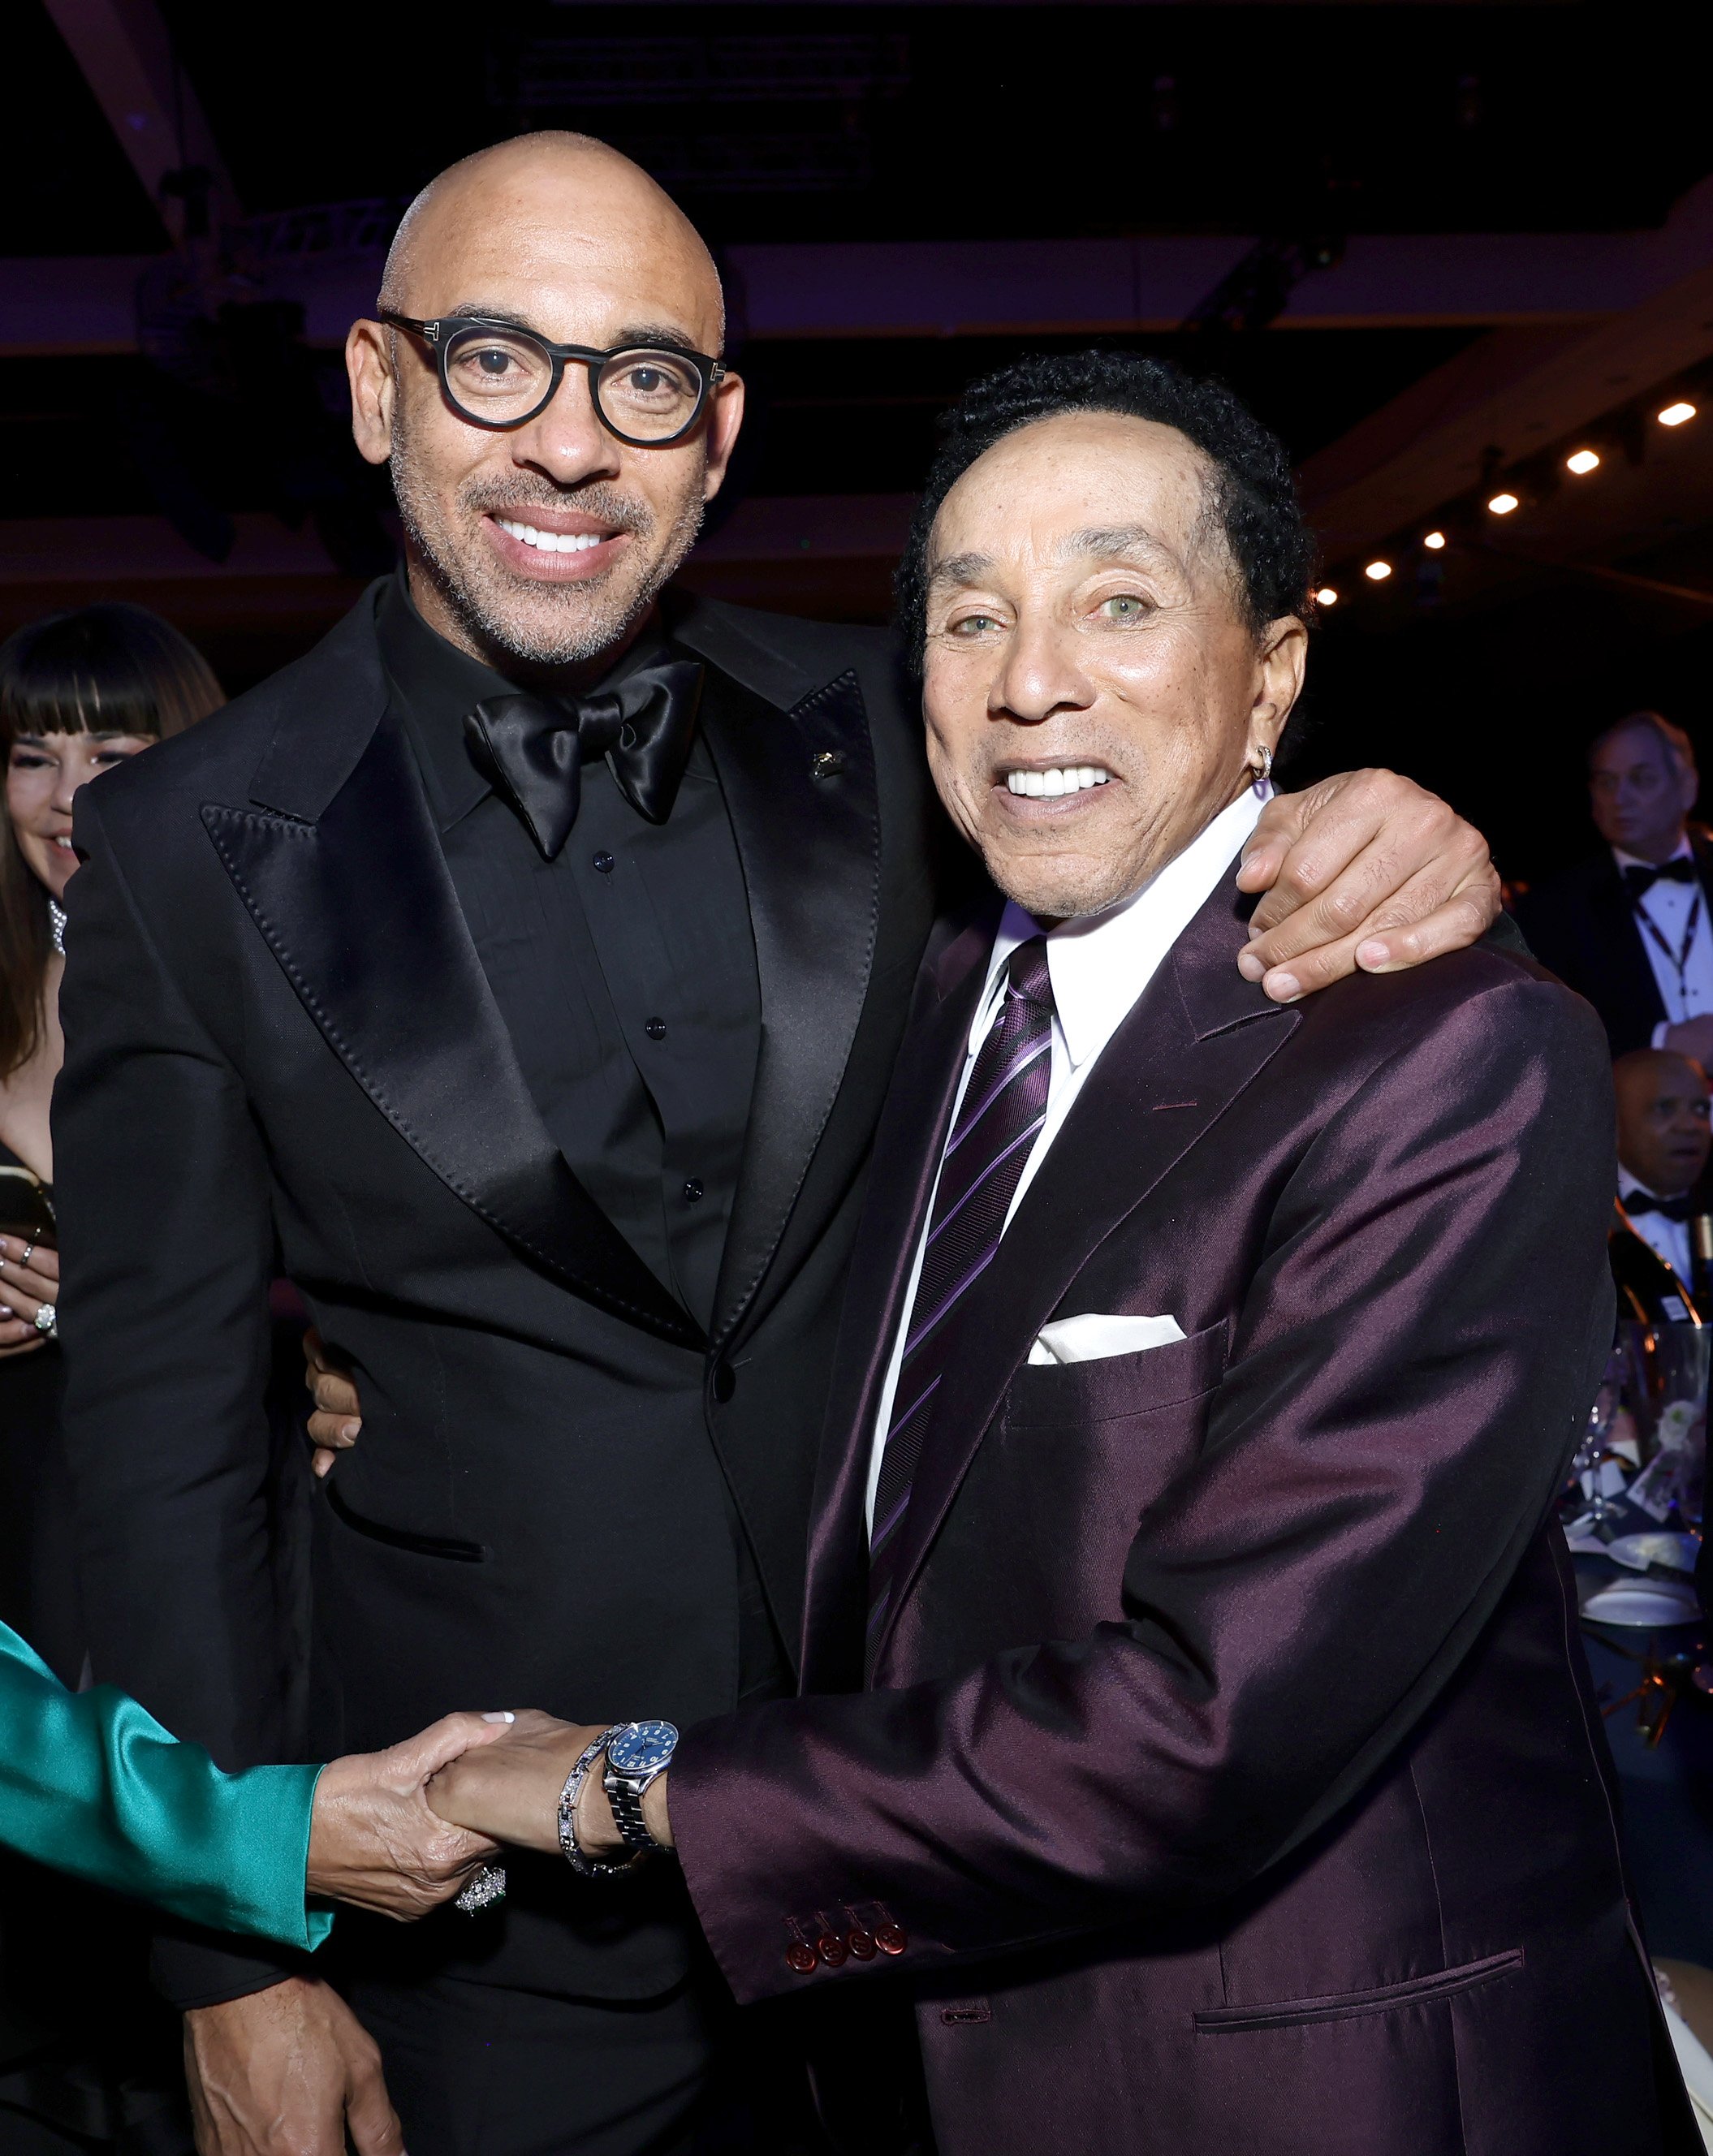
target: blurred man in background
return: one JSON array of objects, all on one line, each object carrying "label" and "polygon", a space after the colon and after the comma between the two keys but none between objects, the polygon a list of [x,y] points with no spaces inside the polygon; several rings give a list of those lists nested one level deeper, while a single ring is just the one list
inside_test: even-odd
[{"label": "blurred man in background", "polygon": [[1706,1167],[1712,1135],[1708,1081],[1698,1063],[1677,1053],[1645,1049],[1621,1056],[1613,1068],[1618,1107],[1618,1190],[1609,1246],[1622,1315],[1652,1323],[1685,1321],[1695,1308],[1705,1317],[1713,1310],[1706,1255],[1696,1240],[1709,1235],[1705,1202],[1694,1189]]},{"label": "blurred man in background", "polygon": [[1713,1055],[1713,846],[1687,819],[1698,796],[1699,778],[1690,737],[1658,713],[1644,711],[1627,716],[1593,742],[1588,765],[1592,815],[1605,845],[1597,855],[1543,884],[1520,901],[1516,915],[1533,951],[1562,980],[1594,1004],[1607,1028],[1614,1056],[1644,1047],[1673,1050],[1706,1065]]}]

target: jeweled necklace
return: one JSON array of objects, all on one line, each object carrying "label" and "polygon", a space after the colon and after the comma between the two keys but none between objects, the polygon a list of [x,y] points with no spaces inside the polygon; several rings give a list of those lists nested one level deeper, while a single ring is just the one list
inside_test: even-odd
[{"label": "jeweled necklace", "polygon": [[48,901],[52,942],[56,953],[64,957],[65,951],[64,934],[68,918],[66,911],[51,896]]}]

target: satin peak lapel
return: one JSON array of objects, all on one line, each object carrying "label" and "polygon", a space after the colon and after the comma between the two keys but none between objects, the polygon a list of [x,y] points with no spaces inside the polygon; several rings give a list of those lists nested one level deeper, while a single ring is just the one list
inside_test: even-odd
[{"label": "satin peak lapel", "polygon": [[1300,1014],[1271,1001],[1235,969],[1252,904],[1222,879],[1102,1053],[1053,1143],[1049,1163],[1030,1185],[979,1293],[956,1359],[947,1368],[899,1535],[898,1588],[870,1665],[878,1681],[898,1616],[964,1476],[1036,1334],[1052,1317],[1090,1255],[1192,1147],[1201,1141],[1294,1031]]},{"label": "satin peak lapel", "polygon": [[413,762],[395,725],[384,718],[316,821],[208,803],[202,817],[229,875],[308,1013],[369,1097],[442,1182],[479,1216],[588,1301],[687,1348],[705,1345],[702,1333],[579,1184],[539,1118],[465,923]]},{"label": "satin peak lapel", "polygon": [[761,1040],[748,1128],[716,1299],[715,1339],[724,1339],[752,1308],[790,1224],[795,1240],[812,1235],[816,1224],[793,1220],[793,1209],[840,1087],[866,998],[877,932],[880,830],[873,752],[856,675],[848,671],[784,711],[728,676],[708,687],[705,732],[725,798],[745,878],[754,933],[761,1009]]}]

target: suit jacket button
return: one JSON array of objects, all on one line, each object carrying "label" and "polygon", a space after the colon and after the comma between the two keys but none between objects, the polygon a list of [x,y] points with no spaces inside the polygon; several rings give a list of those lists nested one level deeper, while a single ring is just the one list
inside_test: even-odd
[{"label": "suit jacket button", "polygon": [[828,1931],[816,1940],[816,1949],[820,1960],[830,1969],[836,1969],[842,1965],[848,1957],[848,1949],[846,1939]]},{"label": "suit jacket button", "polygon": [[816,753],[812,761],[811,767],[814,777],[818,780],[825,780],[836,777],[843,771],[846,759],[841,752],[824,750]]},{"label": "suit jacket button", "polygon": [[896,1922],[882,1926],[875,1934],[876,1943],[881,1951],[890,1956],[900,1955],[905,1951],[908,1943],[907,1933]]},{"label": "suit jacket button", "polygon": [[846,1943],[851,1956],[861,1962],[867,1962],[873,1958],[877,1952],[877,1942],[873,1934],[860,1927],[851,1930],[847,1936]]},{"label": "suit jacket button", "polygon": [[730,1401],[735,1393],[735,1374],[729,1363],[723,1361],[716,1365],[712,1378],[712,1393],[716,1402],[722,1404]]},{"label": "suit jacket button", "polygon": [[785,1958],[789,1967],[799,1975],[806,1975],[814,1972],[818,1965],[816,1949],[801,1940],[792,1943],[786,1951]]}]

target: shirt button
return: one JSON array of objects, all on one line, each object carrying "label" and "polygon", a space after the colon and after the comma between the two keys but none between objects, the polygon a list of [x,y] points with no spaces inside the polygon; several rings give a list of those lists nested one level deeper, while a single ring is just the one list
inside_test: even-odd
[{"label": "shirt button", "polygon": [[604,850],[596,853],[593,858],[593,865],[597,871],[604,875],[610,874],[615,865],[615,856],[610,852]]},{"label": "shirt button", "polygon": [[656,1017],[646,1021],[645,1030],[650,1039],[657,1042],[665,1038],[667,1029],[665,1020]]},{"label": "shirt button", "polygon": [[701,1178],[687,1178],[683,1186],[683,1195],[687,1202],[692,1203],[699,1202],[705,1196],[704,1185]]}]

